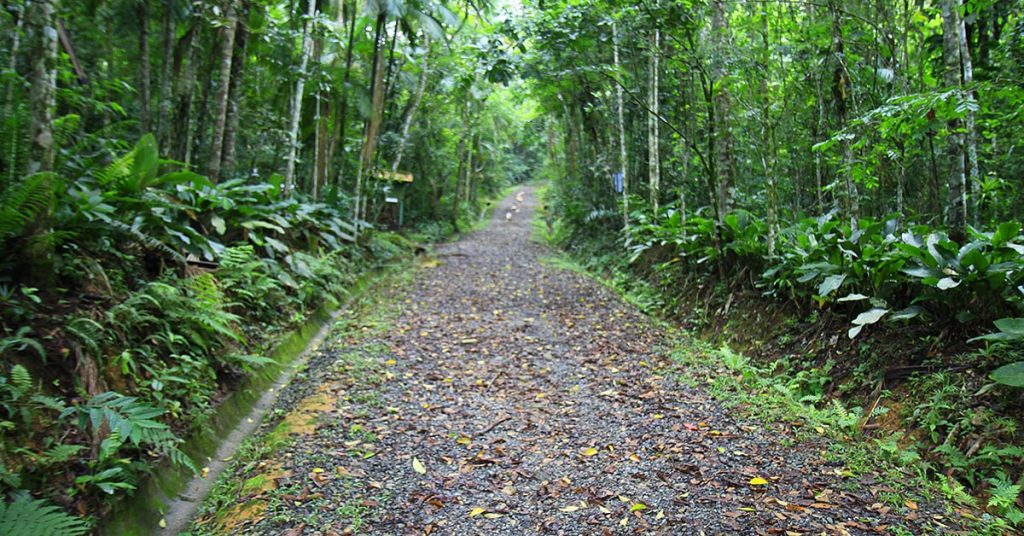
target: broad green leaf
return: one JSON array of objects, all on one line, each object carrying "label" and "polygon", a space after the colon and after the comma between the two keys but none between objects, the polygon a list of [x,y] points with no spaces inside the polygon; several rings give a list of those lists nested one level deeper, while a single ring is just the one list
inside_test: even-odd
[{"label": "broad green leaf", "polygon": [[1017,362],[1002,366],[991,373],[990,378],[997,383],[1013,387],[1024,388],[1024,361]]},{"label": "broad green leaf", "polygon": [[1005,222],[998,226],[992,237],[992,243],[993,247],[1001,247],[1018,236],[1021,228],[1019,223],[1015,222]]},{"label": "broad green leaf", "polygon": [[860,314],[853,320],[853,324],[860,326],[877,323],[885,314],[889,312],[888,309],[878,308],[876,307],[864,312]]},{"label": "broad green leaf", "polygon": [[823,280],[818,289],[818,295],[822,297],[826,297],[840,287],[846,278],[846,275],[830,275]]},{"label": "broad green leaf", "polygon": [[1024,318],[1003,318],[995,321],[994,323],[999,330],[1013,337],[1024,337]]}]

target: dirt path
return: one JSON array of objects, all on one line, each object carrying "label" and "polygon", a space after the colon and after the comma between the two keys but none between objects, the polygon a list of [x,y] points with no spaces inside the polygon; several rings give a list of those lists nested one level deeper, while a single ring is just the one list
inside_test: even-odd
[{"label": "dirt path", "polygon": [[551,252],[529,240],[531,214],[537,202],[531,189],[500,203],[489,228],[435,250],[438,265],[423,269],[398,300],[402,309],[389,331],[373,341],[383,380],[371,388],[339,380],[329,371],[354,368],[336,364],[339,350],[325,353],[312,367],[306,391],[283,398],[304,399],[305,414],[318,419],[299,439],[264,461],[239,468],[239,479],[261,469],[275,479],[278,490],[259,511],[231,527],[230,532],[258,534],[449,534],[454,535],[587,534],[873,534],[896,522],[916,533],[938,530],[934,513],[884,507],[869,483],[843,477],[840,464],[822,459],[823,444],[793,443],[790,427],[735,420],[706,394],[656,374],[665,367],[666,336],[645,317],[606,288],[579,274],[545,265],[540,259]]}]

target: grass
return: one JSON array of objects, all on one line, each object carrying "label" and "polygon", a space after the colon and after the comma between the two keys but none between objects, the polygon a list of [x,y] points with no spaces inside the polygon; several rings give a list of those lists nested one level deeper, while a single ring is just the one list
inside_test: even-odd
[{"label": "grass", "polygon": [[[278,525],[302,522],[311,527],[322,527],[332,523],[337,530],[339,521],[356,532],[372,518],[374,509],[371,505],[387,502],[386,494],[375,495],[372,501],[361,498],[347,501],[339,507],[332,507],[329,519],[316,506],[315,497],[302,502],[300,519],[295,500],[284,497],[302,494],[302,486],[295,484],[278,488],[273,487],[274,472],[282,470],[277,461],[297,441],[326,436],[318,440],[327,444],[338,441],[331,430],[340,430],[348,455],[367,459],[375,454],[372,448],[378,437],[355,421],[382,406],[382,399],[376,389],[384,380],[389,349],[386,345],[373,340],[392,328],[400,310],[395,290],[406,285],[413,277],[411,269],[391,271],[371,292],[367,292],[336,320],[325,346],[326,351],[337,352],[337,359],[321,371],[300,370],[292,379],[292,384],[345,385],[352,387],[340,390],[338,402],[350,405],[350,418],[333,420],[309,436],[297,436],[286,426],[289,416],[302,409],[302,403],[289,410],[276,409],[258,433],[245,441],[236,452],[229,467],[221,476],[199,510],[199,521],[193,524],[190,536],[200,536],[237,532],[240,523],[260,517]],[[301,464],[332,468],[338,462],[326,454],[313,452],[303,459]],[[344,478],[346,489],[355,485]],[[306,401],[319,395],[306,396]]]}]

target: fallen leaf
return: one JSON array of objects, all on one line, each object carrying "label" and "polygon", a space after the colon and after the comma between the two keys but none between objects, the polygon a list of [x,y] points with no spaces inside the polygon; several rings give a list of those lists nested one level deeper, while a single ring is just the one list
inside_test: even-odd
[{"label": "fallen leaf", "polygon": [[571,505],[560,508],[559,511],[567,513],[575,512],[575,511],[579,510],[579,506],[575,505]]},{"label": "fallen leaf", "polygon": [[584,454],[586,456],[593,456],[599,453],[598,449],[592,447],[585,449]]},{"label": "fallen leaf", "polygon": [[423,463],[414,457],[412,461],[412,466],[414,471],[422,475],[426,474],[426,469]]},{"label": "fallen leaf", "polygon": [[647,509],[647,505],[643,503],[634,503],[630,508],[630,512],[642,511]]},{"label": "fallen leaf", "polygon": [[766,479],[759,477],[753,477],[749,482],[750,485],[759,486],[763,486],[768,484],[769,483]]},{"label": "fallen leaf", "polygon": [[478,508],[473,508],[470,512],[468,516],[469,517],[475,517],[482,514],[486,511],[484,508]]}]

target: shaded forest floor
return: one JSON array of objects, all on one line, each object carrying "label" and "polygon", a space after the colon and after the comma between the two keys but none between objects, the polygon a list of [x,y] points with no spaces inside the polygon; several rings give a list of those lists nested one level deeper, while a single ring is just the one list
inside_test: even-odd
[{"label": "shaded forest floor", "polygon": [[198,534],[592,534],[875,534],[900,526],[912,533],[950,533],[956,522],[943,504],[898,498],[884,477],[869,470],[851,471],[822,436],[809,433],[802,422],[764,422],[723,406],[671,357],[687,346],[685,336],[659,326],[598,281],[543,261],[552,252],[530,240],[535,194],[527,187],[502,201],[487,228],[439,248],[361,308],[342,318],[334,336],[280,396],[275,416],[241,451],[205,505],[193,531]]}]

